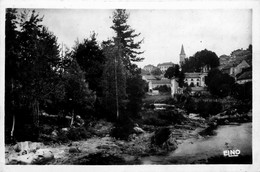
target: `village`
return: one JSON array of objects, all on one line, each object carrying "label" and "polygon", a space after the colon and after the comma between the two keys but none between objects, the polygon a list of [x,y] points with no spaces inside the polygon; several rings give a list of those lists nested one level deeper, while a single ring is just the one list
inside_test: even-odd
[{"label": "village", "polygon": [[[247,50],[240,49],[235,51],[230,56],[224,55],[219,57],[220,66],[218,67],[220,71],[228,74],[233,77],[238,84],[243,84],[247,82],[252,82],[252,59],[246,55],[251,53]],[[176,94],[184,93],[183,91],[178,85],[178,83],[174,77],[170,79],[163,77],[169,67],[173,67],[178,64],[170,62],[164,62],[166,63],[161,63],[156,66],[150,65],[146,65],[142,70],[142,77],[148,84],[148,92],[154,95],[159,94],[158,88],[165,86],[170,88],[172,98]],[[200,72],[188,72],[184,73],[185,77],[184,81],[187,85],[191,87],[191,93],[193,94],[205,92],[207,91],[205,82],[205,78],[207,77],[210,67],[206,65],[202,67]],[[186,55],[182,44],[180,55],[180,59],[179,66],[185,62]],[[159,71],[159,75],[155,74],[154,76],[151,71],[160,70]]]}]

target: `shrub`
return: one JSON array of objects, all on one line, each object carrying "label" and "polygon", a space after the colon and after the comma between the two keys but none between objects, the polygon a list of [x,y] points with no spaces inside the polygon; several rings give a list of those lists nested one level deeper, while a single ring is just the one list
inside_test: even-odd
[{"label": "shrub", "polygon": [[90,138],[91,136],[90,132],[88,132],[84,127],[80,127],[78,128],[71,128],[67,134],[68,139],[74,141],[84,139]]},{"label": "shrub", "polygon": [[173,124],[179,124],[185,120],[184,116],[180,113],[179,113],[176,111],[172,110],[168,111],[167,110],[165,111],[159,111],[159,116],[158,116],[159,118],[164,120],[168,122],[166,123]]},{"label": "shrub", "polygon": [[119,119],[116,122],[114,127],[111,131],[111,136],[117,138],[115,139],[127,140],[130,134],[134,133],[133,132],[134,123],[133,122],[129,117],[128,115],[123,114],[122,113],[120,117],[119,115]]}]

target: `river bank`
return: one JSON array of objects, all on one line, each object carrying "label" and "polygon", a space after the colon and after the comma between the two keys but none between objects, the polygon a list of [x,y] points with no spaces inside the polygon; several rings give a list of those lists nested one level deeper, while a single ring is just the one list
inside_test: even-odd
[{"label": "river bank", "polygon": [[[200,118],[185,116],[186,120],[179,124],[165,126],[141,125],[143,132],[131,134],[128,140],[118,140],[110,136],[109,132],[113,126],[112,124],[103,120],[97,122],[92,129],[97,133],[88,139],[77,141],[71,141],[67,143],[44,144],[40,142],[38,147],[30,148],[33,142],[24,142],[26,146],[22,146],[17,151],[17,145],[5,145],[6,164],[47,164],[60,165],[64,164],[96,165],[145,164],[194,164],[219,163],[228,162],[231,160],[223,158],[223,151],[226,145],[237,149],[235,143],[241,143],[242,140],[252,141],[252,123],[246,123],[242,124],[231,122],[232,125],[222,125],[223,114],[207,120]],[[163,143],[159,146],[152,143],[158,131],[165,129],[165,128],[171,132],[167,144]],[[35,153],[40,150],[46,150],[53,155],[48,161],[42,161],[44,155],[40,154],[35,157]],[[240,160],[247,163],[249,159],[243,157],[252,157],[252,152],[247,154],[241,153]],[[248,143],[246,149],[240,146],[238,148],[242,150],[249,150],[252,149],[252,144]],[[251,114],[249,113],[240,118],[244,119],[249,118]],[[239,126],[247,125],[246,130],[244,128],[240,129]],[[233,136],[228,141],[226,136]],[[248,134],[242,133],[246,131],[251,132]],[[216,155],[209,152],[217,153]],[[229,163],[237,163],[232,161]],[[228,128],[231,128],[230,133]],[[218,151],[214,148],[217,147]],[[218,144],[216,145],[216,140]]]}]

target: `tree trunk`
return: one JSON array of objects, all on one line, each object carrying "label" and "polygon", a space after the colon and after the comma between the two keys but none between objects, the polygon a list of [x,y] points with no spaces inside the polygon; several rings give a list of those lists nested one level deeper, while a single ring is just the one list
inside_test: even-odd
[{"label": "tree trunk", "polygon": [[74,122],[74,110],[72,110],[71,122],[70,126],[71,128]]},{"label": "tree trunk", "polygon": [[15,115],[13,115],[13,121],[11,133],[11,139],[15,138],[13,137],[15,125]]},{"label": "tree trunk", "polygon": [[34,100],[32,106],[33,113],[32,111],[33,117],[33,122],[35,127],[38,128],[39,126],[39,104],[38,100]]}]

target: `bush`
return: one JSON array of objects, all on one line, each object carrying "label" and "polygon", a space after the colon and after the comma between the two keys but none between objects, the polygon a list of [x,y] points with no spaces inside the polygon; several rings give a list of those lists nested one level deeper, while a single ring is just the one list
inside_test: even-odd
[{"label": "bush", "polygon": [[185,108],[188,112],[189,113],[198,113],[204,118],[209,116],[210,115],[215,115],[221,112],[223,108],[222,109],[222,104],[219,102],[211,101],[207,101],[201,100],[197,102],[196,102],[192,99],[185,104]]},{"label": "bush", "polygon": [[115,124],[114,128],[112,129],[110,134],[112,135],[110,136],[117,138],[115,139],[127,140],[130,134],[132,134],[134,130],[133,131],[134,124],[132,120],[130,119],[128,115],[123,114],[122,113],[120,117],[119,115],[119,118]]},{"label": "bush", "polygon": [[161,126],[165,126],[169,124],[169,122],[165,120],[160,119],[154,116],[150,116],[152,117],[149,117],[143,120],[143,123],[147,125]]},{"label": "bush", "polygon": [[176,111],[173,110],[169,111],[165,110],[167,111],[161,111],[157,112],[159,113],[159,117],[158,115],[159,118],[164,120],[168,122],[166,123],[173,124],[178,124],[182,123],[185,119],[185,117],[181,114]]},{"label": "bush", "polygon": [[88,132],[84,127],[81,127],[77,128],[71,128],[67,134],[68,139],[73,141],[77,141],[78,140],[90,138],[91,136],[90,132]]},{"label": "bush", "polygon": [[158,129],[152,137],[151,139],[151,143],[156,145],[158,146],[162,146],[162,144],[168,140],[169,136],[171,133],[170,129],[168,128],[160,128],[162,129]]}]

